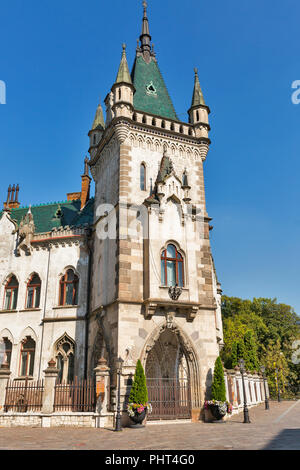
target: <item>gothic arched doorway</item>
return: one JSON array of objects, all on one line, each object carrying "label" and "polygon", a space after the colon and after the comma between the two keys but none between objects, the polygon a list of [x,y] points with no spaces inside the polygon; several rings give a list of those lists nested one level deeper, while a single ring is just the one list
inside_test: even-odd
[{"label": "gothic arched doorway", "polygon": [[192,407],[197,406],[199,394],[197,364],[195,356],[191,348],[180,331],[174,324],[168,327],[166,323],[152,338],[146,349],[145,371],[147,379],[147,383],[149,398],[153,411],[148,419],[169,419],[190,418]]}]

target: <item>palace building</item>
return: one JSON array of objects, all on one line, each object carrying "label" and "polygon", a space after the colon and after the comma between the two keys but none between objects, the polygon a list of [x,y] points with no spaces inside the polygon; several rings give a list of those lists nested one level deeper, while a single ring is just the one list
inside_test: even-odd
[{"label": "palace building", "polygon": [[[99,103],[89,136],[89,158],[85,158],[80,191],[67,194],[67,201],[20,207],[18,186],[9,187],[0,218],[0,362],[8,364],[12,379],[41,379],[49,361],[53,358],[61,381],[71,382],[76,378],[91,378],[100,358],[106,359],[110,372],[108,408],[114,412],[116,400],[116,360],[123,358],[121,399],[126,402],[137,359],[142,361],[149,386],[149,402],[159,392],[169,398],[170,384],[181,383],[192,401],[188,413],[203,408],[204,401],[209,395],[214,364],[223,344],[221,309],[221,287],[217,279],[210,244],[211,219],[206,209],[206,204],[203,167],[209,150],[209,108],[204,99],[196,69],[187,120],[182,122],[177,115],[159,67],[157,57],[152,45],[146,3],[145,1],[142,28],[131,73],[128,64],[124,44],[116,79],[105,99],[105,115]],[[182,410],[178,398],[173,418],[188,417],[186,411]],[[90,189],[92,177],[95,183],[95,195],[91,198]],[[164,418],[165,410],[160,410],[157,417]]]}]

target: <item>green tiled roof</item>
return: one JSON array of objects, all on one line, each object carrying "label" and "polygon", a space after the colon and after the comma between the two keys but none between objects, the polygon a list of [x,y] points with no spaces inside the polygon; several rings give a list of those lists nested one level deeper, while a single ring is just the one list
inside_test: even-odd
[{"label": "green tiled roof", "polygon": [[134,95],[134,108],[137,110],[147,112],[162,117],[178,120],[174,107],[156,61],[152,59],[147,64],[142,56],[137,56],[135,60],[132,72],[132,80],[136,91]]},{"label": "green tiled roof", "polygon": [[[48,232],[55,228],[67,226],[77,226],[85,224],[91,225],[93,222],[93,216],[94,198],[91,198],[82,211],[80,211],[81,202],[80,200],[60,202],[31,206],[31,210],[35,226],[35,232],[38,233]],[[11,218],[16,221],[19,226],[22,218],[27,214],[29,207],[20,207],[22,208],[12,209],[10,213]],[[3,212],[0,212],[0,219],[1,217]]]}]

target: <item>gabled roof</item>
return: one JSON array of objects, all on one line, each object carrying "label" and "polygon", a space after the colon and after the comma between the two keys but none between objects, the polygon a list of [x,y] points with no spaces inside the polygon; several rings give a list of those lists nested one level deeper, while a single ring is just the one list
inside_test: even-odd
[{"label": "gabled roof", "polygon": [[[81,201],[79,200],[60,202],[56,202],[47,204],[43,204],[35,206],[31,206],[31,211],[35,226],[35,233],[41,233],[48,232],[55,228],[70,226],[79,226],[85,224],[91,225],[93,222],[93,218],[94,198],[91,198],[83,209],[84,210],[80,211]],[[22,207],[10,210],[10,216],[19,226],[21,221],[26,215],[28,213],[29,207]],[[0,218],[4,212],[0,211]]]},{"label": "gabled roof", "polygon": [[176,113],[163,78],[159,69],[157,62],[152,57],[149,63],[145,61],[142,55],[136,56],[131,76],[133,84],[136,90],[134,97],[134,108],[137,110],[178,121]]}]

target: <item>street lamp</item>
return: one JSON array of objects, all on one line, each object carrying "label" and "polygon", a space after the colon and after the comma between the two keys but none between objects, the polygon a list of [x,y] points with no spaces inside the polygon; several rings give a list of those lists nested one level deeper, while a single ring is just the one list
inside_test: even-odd
[{"label": "street lamp", "polygon": [[267,394],[266,389],[265,371],[265,367],[263,366],[261,366],[261,371],[263,375],[264,390],[265,396],[265,410],[269,410],[269,403]]},{"label": "street lamp", "polygon": [[120,379],[122,371],[122,365],[124,361],[123,360],[121,357],[119,357],[116,362],[117,371],[118,379],[118,400],[117,407],[116,422],[115,431],[120,432],[118,431],[122,431],[121,420],[121,414],[120,395]]},{"label": "street lamp", "polygon": [[246,394],[245,387],[244,377],[245,367],[245,363],[243,359],[240,359],[239,362],[240,367],[240,371],[242,376],[243,394],[244,398],[244,419],[243,423],[250,423],[249,414],[249,412],[247,406]]},{"label": "street lamp", "polygon": [[280,390],[278,376],[278,369],[277,367],[275,368],[276,376],[277,387],[278,395],[278,402],[281,402]]}]

